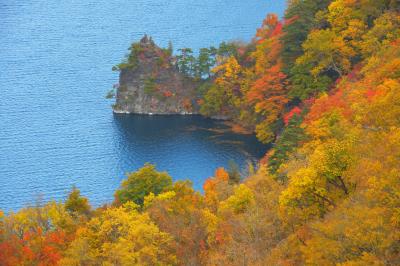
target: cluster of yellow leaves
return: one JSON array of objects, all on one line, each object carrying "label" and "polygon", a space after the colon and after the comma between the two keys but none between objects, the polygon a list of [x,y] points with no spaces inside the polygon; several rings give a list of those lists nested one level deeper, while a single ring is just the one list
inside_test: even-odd
[{"label": "cluster of yellow leaves", "polygon": [[[385,1],[377,1],[363,0],[359,1],[347,0],[336,0],[331,3],[326,14],[322,15],[321,19],[326,21],[330,26],[325,29],[317,29],[310,33],[307,40],[303,44],[305,54],[297,59],[297,65],[312,65],[311,73],[315,76],[327,71],[333,70],[340,76],[347,74],[352,68],[352,62],[358,56],[363,58],[367,58],[376,52],[382,50],[400,37],[399,22],[399,14],[391,9],[382,15],[382,11],[391,6]],[[373,28],[369,27],[371,20],[374,20]]]},{"label": "cluster of yellow leaves", "polygon": [[99,264],[104,265],[170,265],[176,263],[176,258],[172,250],[172,239],[167,233],[161,232],[157,226],[152,222],[148,214],[137,212],[138,206],[130,201],[122,206],[105,210],[100,216],[94,218],[84,227],[78,230],[77,235],[67,251],[65,258],[61,261],[61,265],[95,265]]}]

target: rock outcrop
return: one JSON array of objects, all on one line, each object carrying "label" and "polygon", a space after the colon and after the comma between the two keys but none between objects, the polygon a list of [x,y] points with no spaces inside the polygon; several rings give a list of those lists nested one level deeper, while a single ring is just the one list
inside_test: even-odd
[{"label": "rock outcrop", "polygon": [[171,55],[173,51],[166,49],[162,49],[153,43],[151,38],[144,36],[139,43],[132,44],[130,54],[125,62],[118,65],[120,71],[119,84],[116,93],[116,102],[113,107],[114,112],[119,113],[154,114],[191,114],[198,113],[198,108],[196,102],[195,83],[189,78],[187,78],[179,72],[175,64],[175,58]]}]

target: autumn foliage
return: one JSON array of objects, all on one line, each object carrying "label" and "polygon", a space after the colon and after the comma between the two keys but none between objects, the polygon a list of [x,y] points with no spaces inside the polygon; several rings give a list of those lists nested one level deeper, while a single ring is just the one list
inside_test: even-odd
[{"label": "autumn foliage", "polygon": [[[259,140],[273,144],[264,160],[255,167],[250,163],[247,171],[219,168],[204,182],[204,193],[196,192],[188,181],[173,182],[167,173],[157,171],[154,165],[148,164],[127,177],[115,194],[115,202],[94,210],[75,187],[64,203],[49,202],[6,214],[0,213],[0,265],[255,265],[338,265],[342,266],[371,265],[400,265],[400,35],[399,2],[390,0],[374,1],[340,0],[289,1],[285,19],[281,20],[275,15],[268,15],[249,45],[223,45],[214,62],[206,61],[209,50],[202,50],[203,70],[208,82],[198,103],[203,114],[227,116],[236,123],[256,132]],[[179,63],[186,69],[188,56]],[[193,106],[187,98],[188,110]]]}]

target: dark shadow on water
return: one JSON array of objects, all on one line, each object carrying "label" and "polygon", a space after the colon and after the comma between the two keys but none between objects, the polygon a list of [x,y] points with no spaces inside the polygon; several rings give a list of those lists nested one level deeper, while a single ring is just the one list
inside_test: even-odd
[{"label": "dark shadow on water", "polygon": [[114,114],[114,121],[122,137],[127,145],[132,144],[137,144],[141,141],[148,141],[153,143],[183,141],[186,139],[196,141],[202,141],[207,140],[212,144],[225,146],[229,145],[233,147],[239,147],[247,152],[255,158],[261,158],[265,153],[269,146],[261,144],[254,135],[240,134],[231,131],[230,128],[220,121],[207,118],[197,115],[170,115],[166,116],[160,115]]},{"label": "dark shadow on water", "polygon": [[116,133],[115,140],[115,148],[119,158],[119,166],[122,172],[134,171],[146,162],[156,163],[158,170],[166,170],[176,179],[189,179],[193,181],[195,188],[200,190],[205,179],[212,175],[214,170],[219,166],[227,167],[229,161],[235,161],[242,169],[246,166],[248,161],[254,162],[261,158],[266,153],[268,146],[260,143],[254,135],[243,135],[234,133],[222,122],[196,115],[184,116],[179,115],[161,116],[114,114],[114,124]]}]

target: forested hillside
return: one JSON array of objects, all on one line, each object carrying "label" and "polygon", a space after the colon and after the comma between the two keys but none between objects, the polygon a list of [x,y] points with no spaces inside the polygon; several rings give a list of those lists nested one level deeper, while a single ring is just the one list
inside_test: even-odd
[{"label": "forested hillside", "polygon": [[233,52],[215,56],[212,70],[205,69],[197,78],[204,79],[199,103],[203,114],[228,116],[238,125],[254,130],[263,143],[273,142],[273,147],[257,167],[250,166],[245,177],[236,170],[219,168],[204,184],[204,194],[194,191],[189,182],[173,182],[168,173],[158,171],[150,164],[129,175],[116,192],[114,202],[97,209],[91,208],[88,201],[75,187],[64,203],[50,202],[0,216],[0,265],[338,265],[342,266],[387,265],[400,265],[400,3],[395,0],[291,0],[282,21],[272,14],[268,15],[250,44],[232,44]]}]

